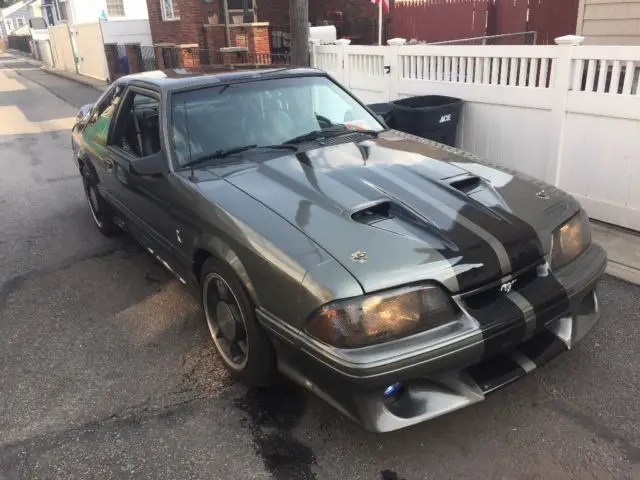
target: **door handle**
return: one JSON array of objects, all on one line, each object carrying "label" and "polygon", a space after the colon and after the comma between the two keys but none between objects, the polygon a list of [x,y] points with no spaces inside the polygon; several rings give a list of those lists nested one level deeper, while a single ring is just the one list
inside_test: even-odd
[{"label": "door handle", "polygon": [[113,160],[106,158],[108,159],[104,159],[104,162],[107,170],[113,170],[114,164]]}]

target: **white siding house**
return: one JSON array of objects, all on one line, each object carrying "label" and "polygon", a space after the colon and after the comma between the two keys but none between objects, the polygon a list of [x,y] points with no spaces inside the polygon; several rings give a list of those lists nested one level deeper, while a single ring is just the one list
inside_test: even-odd
[{"label": "white siding house", "polygon": [[586,37],[585,44],[613,45],[640,45],[640,0],[580,0],[577,25],[577,34]]},{"label": "white siding house", "polygon": [[61,18],[65,19],[70,25],[89,23],[95,22],[99,20],[135,20],[148,19],[147,5],[145,0],[56,0],[57,6],[61,14]]},{"label": "white siding house", "polygon": [[30,18],[37,16],[40,16],[40,6],[41,0],[26,0],[14,4],[4,9],[0,10],[0,38],[5,38],[14,31],[27,25]]}]

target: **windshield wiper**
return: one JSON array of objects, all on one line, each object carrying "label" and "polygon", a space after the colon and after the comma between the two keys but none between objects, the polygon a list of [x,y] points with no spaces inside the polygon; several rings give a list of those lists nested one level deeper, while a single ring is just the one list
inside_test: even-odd
[{"label": "windshield wiper", "polygon": [[287,149],[297,151],[298,147],[286,141],[285,143],[277,145],[258,145],[256,144],[217,150],[209,154],[207,154],[192,160],[182,165],[182,168],[191,168],[215,159],[221,159],[243,152],[256,149]]},{"label": "windshield wiper", "polygon": [[362,130],[350,129],[342,125],[337,125],[320,130],[315,130],[288,140],[285,144],[297,144],[334,137],[350,134],[356,134],[358,133],[378,137],[379,132],[372,130]]}]

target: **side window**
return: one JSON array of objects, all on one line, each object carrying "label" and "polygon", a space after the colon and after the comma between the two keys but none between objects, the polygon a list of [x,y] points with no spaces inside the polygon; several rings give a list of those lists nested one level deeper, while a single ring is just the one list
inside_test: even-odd
[{"label": "side window", "polygon": [[121,112],[118,118],[118,127],[114,135],[113,144],[136,157],[143,157],[158,153],[161,149],[159,121],[159,100],[152,96],[134,91],[130,91],[127,96]]},{"label": "side window", "polygon": [[106,95],[103,100],[93,112],[88,122],[87,129],[93,140],[102,145],[106,145],[110,126],[114,115],[121,101],[124,90],[122,86],[116,86],[113,91]]}]

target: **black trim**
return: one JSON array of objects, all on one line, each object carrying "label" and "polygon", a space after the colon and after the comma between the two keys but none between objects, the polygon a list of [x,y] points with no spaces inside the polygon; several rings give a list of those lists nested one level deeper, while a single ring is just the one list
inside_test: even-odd
[{"label": "black trim", "polygon": [[470,367],[465,370],[478,385],[485,395],[495,391],[524,376],[527,372],[514,360],[506,355],[498,355]]},{"label": "black trim", "polygon": [[544,330],[537,335],[533,337],[518,347],[518,351],[526,356],[538,366],[541,366],[557,356],[567,350],[567,346],[555,335],[548,330]]}]

